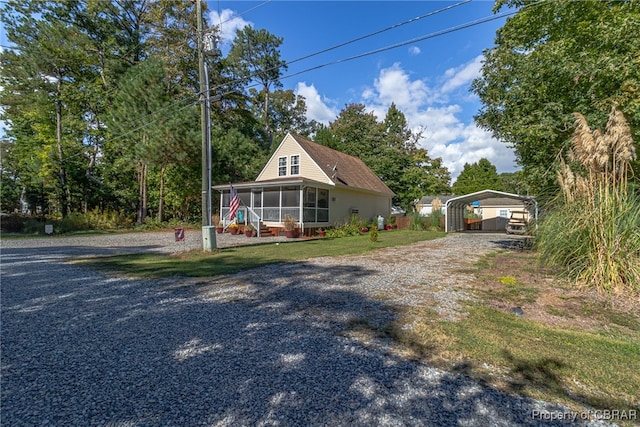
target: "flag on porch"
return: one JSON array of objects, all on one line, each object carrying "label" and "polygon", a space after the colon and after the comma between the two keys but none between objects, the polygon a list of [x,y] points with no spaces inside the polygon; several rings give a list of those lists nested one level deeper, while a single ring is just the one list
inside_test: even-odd
[{"label": "flag on porch", "polygon": [[229,219],[232,220],[234,219],[240,206],[240,198],[239,198],[237,193],[233,186],[231,184],[230,189],[230,208]]}]

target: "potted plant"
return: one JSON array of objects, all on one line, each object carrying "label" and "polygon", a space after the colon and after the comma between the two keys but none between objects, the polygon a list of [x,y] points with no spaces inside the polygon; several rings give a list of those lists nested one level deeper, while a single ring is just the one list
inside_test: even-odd
[{"label": "potted plant", "polygon": [[254,225],[250,223],[246,225],[244,229],[244,233],[246,237],[254,237],[256,234],[256,229]]},{"label": "potted plant", "polygon": [[285,234],[287,238],[293,238],[297,237],[296,229],[297,221],[293,216],[287,215],[284,219],[284,224]]},{"label": "potted plant", "polygon": [[391,216],[388,218],[387,225],[389,228],[386,229],[397,229],[396,218],[395,216]]},{"label": "potted plant", "polygon": [[230,234],[234,235],[238,234],[239,229],[238,224],[234,223],[231,223],[228,228],[230,233]]},{"label": "potted plant", "polygon": [[216,232],[219,234],[223,233],[224,229],[224,227],[220,217],[218,214],[214,214],[212,217],[212,223],[216,228]]},{"label": "potted plant", "polygon": [[320,237],[325,237],[326,233],[324,229],[322,228],[321,228],[317,231],[317,235]]}]

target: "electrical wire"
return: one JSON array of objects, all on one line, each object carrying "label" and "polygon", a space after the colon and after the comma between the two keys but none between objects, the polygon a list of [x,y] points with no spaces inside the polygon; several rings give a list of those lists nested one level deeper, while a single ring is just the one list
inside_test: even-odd
[{"label": "electrical wire", "polygon": [[472,0],[464,0],[455,4],[447,6],[443,8],[435,10],[408,20],[373,32],[339,44],[293,60],[288,62],[287,65],[295,63],[336,49],[368,38],[418,21],[454,8],[470,2]]},{"label": "electrical wire", "polygon": [[319,65],[305,69],[301,71],[283,76],[280,79],[284,79],[308,72],[357,59],[394,49],[440,36],[481,24],[506,17],[517,13],[517,11],[510,11],[498,15],[494,15],[476,20],[467,23],[452,27],[398,43],[377,49]]},{"label": "electrical wire", "polygon": [[[524,6],[520,9],[482,18],[425,35],[391,45],[341,59],[324,63],[293,73],[282,76],[280,79],[286,79],[315,70],[365,57],[440,36],[502,18],[513,15],[522,10],[537,6],[546,0],[542,0],[539,2]],[[366,38],[411,22],[415,22],[419,18],[430,16],[463,4],[469,1],[464,1],[412,19],[360,37],[320,51],[312,54],[306,55],[289,63],[295,63],[309,58]],[[197,104],[197,99],[202,93],[196,93],[194,97],[178,101],[174,104],[171,104],[156,111],[153,115],[161,114],[168,110],[172,109],[179,106],[177,112]],[[164,117],[157,117],[123,134],[116,136],[110,139],[120,139],[151,125],[162,119]],[[240,78],[226,83],[226,85],[241,82]],[[213,91],[225,86],[219,85],[207,90]],[[216,96],[223,96],[236,91],[228,91]],[[259,82],[246,87],[248,88],[259,86]],[[269,0],[258,6],[266,4]],[[186,101],[186,105],[178,106],[185,103]],[[255,7],[245,12],[255,9]]]},{"label": "electrical wire", "polygon": [[[459,2],[424,14],[373,32],[364,35],[301,57],[287,63],[295,63],[339,48],[400,27],[449,10],[470,2],[472,0],[464,0]],[[330,65],[333,63],[328,63],[323,65],[315,67],[282,77],[281,79],[287,78]],[[118,135],[115,139],[119,139],[132,133],[145,128],[148,124],[144,124],[122,135]],[[268,0],[233,17],[241,16],[254,10],[272,1]],[[208,88],[209,92],[214,91],[225,85],[219,85],[212,88]],[[266,70],[260,70],[260,72],[266,72],[274,70],[280,67],[273,67]],[[241,79],[231,80],[228,84],[238,83],[242,81]],[[247,88],[258,87],[259,83],[247,85]],[[152,124],[161,119],[159,118],[149,122]],[[234,92],[234,91],[223,93],[222,96]],[[339,60],[339,62],[344,62],[351,59]],[[163,110],[171,107],[163,107]],[[230,21],[230,20],[220,22],[222,23]],[[200,96],[199,92],[196,96]],[[254,75],[257,73],[251,73]]]},{"label": "electrical wire", "polygon": [[[285,79],[333,65],[350,61],[379,53],[422,41],[440,36],[502,18],[512,15],[523,9],[532,7],[540,4],[547,0],[542,0],[539,2],[525,6],[521,9],[502,13],[497,15],[492,15],[452,27],[415,38],[391,45],[338,60],[328,62],[280,77],[280,79]],[[139,130],[156,122],[161,119],[158,118],[133,130],[135,131]],[[207,89],[211,92],[225,86],[223,84]],[[246,86],[246,88],[252,88],[260,85],[260,83],[255,83]],[[231,84],[240,82],[240,79],[236,79],[225,84]],[[216,96],[223,96],[236,91],[229,91],[222,94]],[[310,54],[305,57],[310,57]],[[264,72],[264,69],[259,72]]]}]

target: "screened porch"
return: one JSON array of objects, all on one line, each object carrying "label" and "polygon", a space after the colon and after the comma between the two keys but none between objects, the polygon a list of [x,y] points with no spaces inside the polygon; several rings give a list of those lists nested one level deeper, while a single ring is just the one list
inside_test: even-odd
[{"label": "screened porch", "polygon": [[[234,187],[241,201],[237,219],[237,223],[248,223],[261,222],[271,227],[281,227],[286,216],[293,217],[302,229],[327,226],[329,222],[329,189],[308,185],[280,185],[266,186],[261,183],[251,183],[251,185],[245,184],[236,184]],[[215,186],[221,193],[220,214],[226,225],[229,220],[230,202],[230,187]]]}]

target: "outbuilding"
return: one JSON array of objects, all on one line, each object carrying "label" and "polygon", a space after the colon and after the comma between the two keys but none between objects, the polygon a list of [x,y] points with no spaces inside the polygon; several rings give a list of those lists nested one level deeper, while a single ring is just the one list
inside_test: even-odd
[{"label": "outbuilding", "polygon": [[528,213],[528,217],[533,219],[534,223],[537,223],[538,213],[537,201],[534,197],[487,189],[473,193],[448,199],[445,204],[445,232],[463,231],[469,229],[468,224],[465,224],[465,213],[469,211],[469,206],[473,207],[479,217],[479,222],[471,229],[491,231],[503,231],[508,221],[509,215],[513,210],[522,209]]}]

